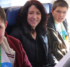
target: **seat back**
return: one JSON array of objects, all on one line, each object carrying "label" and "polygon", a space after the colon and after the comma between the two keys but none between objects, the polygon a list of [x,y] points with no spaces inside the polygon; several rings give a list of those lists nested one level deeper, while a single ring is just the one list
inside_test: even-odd
[{"label": "seat back", "polygon": [[52,8],[52,4],[50,3],[46,3],[42,5],[45,7],[46,11],[46,13],[50,13]]},{"label": "seat back", "polygon": [[11,7],[9,8],[8,8],[6,12],[6,16],[7,18],[6,19],[8,23],[8,25],[6,29],[6,31],[9,35],[11,31],[13,26],[16,24],[16,20],[19,10],[21,7]]}]

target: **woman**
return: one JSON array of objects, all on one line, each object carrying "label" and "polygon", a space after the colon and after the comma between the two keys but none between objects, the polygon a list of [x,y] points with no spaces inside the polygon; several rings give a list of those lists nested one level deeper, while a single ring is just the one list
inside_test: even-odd
[{"label": "woman", "polygon": [[47,33],[46,28],[47,22],[46,24],[47,20],[47,15],[45,10],[42,4],[38,1],[27,1],[27,2],[24,6],[24,8],[23,6],[19,12],[17,19],[17,28],[14,29],[14,31],[12,31],[11,35],[19,39],[23,45],[24,48],[31,63],[33,67],[43,67],[45,65],[49,64],[53,64],[54,62],[52,57],[52,53],[51,55],[50,50],[48,46],[47,34],[46,31]]}]

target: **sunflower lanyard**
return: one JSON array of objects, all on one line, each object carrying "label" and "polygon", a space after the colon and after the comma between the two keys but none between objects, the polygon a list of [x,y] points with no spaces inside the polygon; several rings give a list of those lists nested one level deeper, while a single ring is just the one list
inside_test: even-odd
[{"label": "sunflower lanyard", "polygon": [[1,67],[1,43],[0,45],[0,67]]}]

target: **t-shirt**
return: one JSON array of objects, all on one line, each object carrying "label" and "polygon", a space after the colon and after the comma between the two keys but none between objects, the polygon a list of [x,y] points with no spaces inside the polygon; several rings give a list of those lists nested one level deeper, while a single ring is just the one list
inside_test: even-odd
[{"label": "t-shirt", "polygon": [[1,48],[1,67],[13,67],[7,55],[2,47]]}]

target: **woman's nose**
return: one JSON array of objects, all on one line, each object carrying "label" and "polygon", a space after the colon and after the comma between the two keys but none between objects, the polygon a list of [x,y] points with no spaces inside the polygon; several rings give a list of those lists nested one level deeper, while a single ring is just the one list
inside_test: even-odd
[{"label": "woman's nose", "polygon": [[37,17],[37,15],[35,14],[33,14],[33,18],[36,19]]}]

